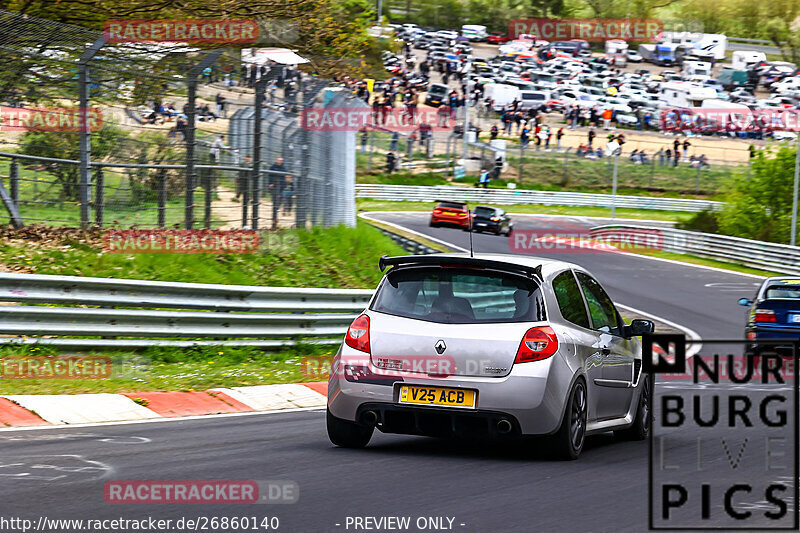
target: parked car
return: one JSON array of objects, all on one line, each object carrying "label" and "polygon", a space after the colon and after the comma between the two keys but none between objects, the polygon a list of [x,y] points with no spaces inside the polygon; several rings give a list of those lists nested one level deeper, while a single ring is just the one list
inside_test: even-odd
[{"label": "parked car", "polygon": [[507,34],[499,32],[493,32],[488,35],[487,39],[487,43],[500,45],[511,41],[511,38]]}]

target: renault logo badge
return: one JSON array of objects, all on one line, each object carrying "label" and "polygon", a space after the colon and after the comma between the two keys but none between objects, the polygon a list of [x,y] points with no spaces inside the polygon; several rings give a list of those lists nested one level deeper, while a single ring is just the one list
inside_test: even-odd
[{"label": "renault logo badge", "polygon": [[446,345],[444,341],[442,340],[438,340],[434,346],[436,351],[439,355],[443,354],[446,349]]}]

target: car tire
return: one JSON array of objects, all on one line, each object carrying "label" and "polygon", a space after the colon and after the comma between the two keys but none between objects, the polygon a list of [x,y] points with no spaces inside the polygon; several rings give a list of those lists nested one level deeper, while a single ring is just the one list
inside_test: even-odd
[{"label": "car tire", "polygon": [[568,396],[561,425],[556,433],[552,438],[553,451],[559,460],[574,460],[578,458],[584,445],[587,420],[587,406],[588,406],[585,381],[579,378],[573,385]]},{"label": "car tire", "polygon": [[434,228],[438,226],[438,225],[431,221],[429,223],[429,227]]},{"label": "car tire", "polygon": [[508,227],[508,229],[506,233],[506,237],[509,238],[511,237],[513,230],[513,228],[512,227]]},{"label": "car tire", "polygon": [[326,412],[327,432],[330,440],[335,446],[346,448],[364,448],[370,440],[373,434],[374,428],[338,418],[333,416],[328,409]]},{"label": "car tire", "polygon": [[642,389],[636,411],[633,425],[628,428],[614,432],[616,437],[626,440],[644,440],[649,436],[650,430],[650,411],[652,403],[652,383],[648,374],[644,374],[640,377],[643,380]]}]

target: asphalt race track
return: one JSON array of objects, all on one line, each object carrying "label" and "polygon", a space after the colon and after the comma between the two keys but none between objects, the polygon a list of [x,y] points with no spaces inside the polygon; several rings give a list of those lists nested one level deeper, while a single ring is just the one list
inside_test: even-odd
[{"label": "asphalt race track", "polygon": [[[413,531],[421,531],[414,524],[420,516],[452,518],[452,530],[465,532],[644,531],[648,529],[648,443],[619,441],[609,434],[590,438],[578,462],[554,462],[537,449],[541,441],[491,446],[376,433],[368,449],[356,451],[333,448],[326,436],[323,410],[284,413],[213,417],[176,421],[23,431],[0,431],[0,500],[6,517],[65,519],[218,517],[225,516],[278,516],[281,532],[392,531],[347,527],[347,517],[410,516]],[[621,254],[571,253],[568,260],[585,266],[596,275],[616,301],[689,327],[704,338],[740,338],[744,312],[735,300],[753,294],[757,278]],[[107,505],[102,490],[109,480],[206,480],[294,480],[300,487],[299,503],[283,505]],[[703,436],[710,442],[702,452],[695,450],[695,434],[678,429],[663,433],[671,436],[667,461],[690,467],[702,456],[702,470],[713,485],[710,500],[712,518],[703,523],[706,527],[730,525],[720,513],[724,506],[720,488],[747,478],[756,487],[763,477],[773,481],[792,477],[792,469],[764,473],[762,430],[757,428],[745,450],[737,437],[747,434],[724,427],[709,429]],[[388,213],[374,216],[461,247],[468,247],[468,234],[454,229],[428,229],[426,214]],[[738,509],[748,509],[762,518],[758,524],[775,525],[758,514],[771,509],[759,484],[751,494],[738,493],[733,500]],[[510,248],[506,237],[473,235],[476,252],[506,252]],[[565,220],[516,217],[516,230],[564,224]],[[694,485],[683,518],[700,521],[699,498]],[[678,471],[688,486],[707,479],[692,470]],[[714,389],[693,390],[690,384],[681,393],[710,395]],[[597,222],[570,218],[566,223],[590,226]],[[792,516],[794,493],[783,493]],[[791,442],[784,459],[791,463]]]}]

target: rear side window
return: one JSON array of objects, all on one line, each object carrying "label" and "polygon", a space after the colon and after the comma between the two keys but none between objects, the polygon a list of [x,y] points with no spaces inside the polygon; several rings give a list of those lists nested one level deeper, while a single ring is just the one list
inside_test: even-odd
[{"label": "rear side window", "polygon": [[592,321],[592,325],[593,329],[617,335],[620,335],[620,330],[619,317],[615,307],[610,298],[598,282],[591,277],[581,272],[577,272],[577,276],[586,299]]},{"label": "rear side window", "polygon": [[793,299],[800,298],[800,285],[796,286],[786,285],[770,285],[765,292],[765,298],[770,299],[776,298],[779,299]]},{"label": "rear side window", "polygon": [[583,299],[577,283],[571,271],[564,271],[553,279],[553,287],[559,306],[562,316],[568,321],[588,329],[590,326]]},{"label": "rear side window", "polygon": [[546,319],[544,304],[539,285],[536,281],[515,275],[494,271],[452,268],[415,268],[398,269],[389,273],[382,284],[371,309],[382,313],[440,323],[455,324],[506,322],[527,322],[542,321]]}]

